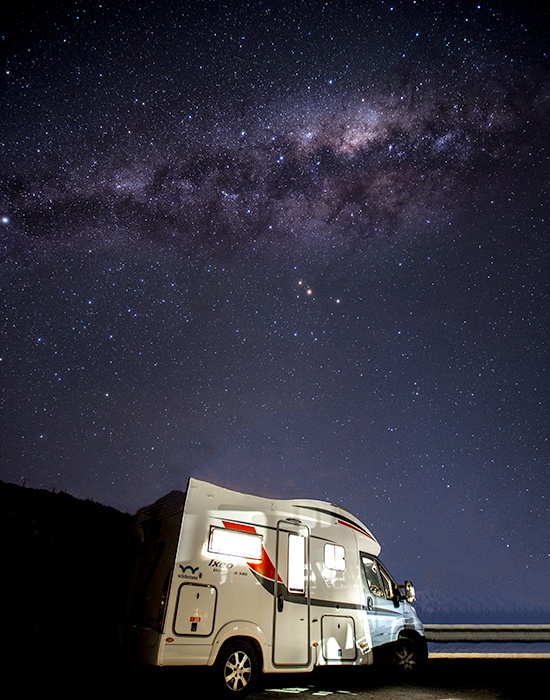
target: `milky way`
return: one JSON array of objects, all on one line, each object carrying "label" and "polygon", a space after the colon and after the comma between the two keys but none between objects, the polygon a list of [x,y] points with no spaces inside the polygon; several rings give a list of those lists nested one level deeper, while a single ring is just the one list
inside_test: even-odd
[{"label": "milky way", "polygon": [[[88,35],[78,25],[86,21],[86,11],[67,18],[65,27],[52,10],[53,28],[35,45],[28,43],[32,58],[13,56],[7,61],[8,102],[13,103],[6,151],[13,160],[12,174],[4,173],[3,208],[22,235],[82,242],[84,220],[92,240],[107,227],[112,241],[143,236],[158,242],[192,247],[198,238],[228,236],[257,241],[313,234],[349,244],[411,224],[448,220],[462,203],[462,194],[476,185],[475,164],[493,179],[507,155],[518,159],[517,140],[529,143],[548,118],[548,78],[540,52],[509,54],[509,44],[533,26],[508,27],[510,16],[482,6],[463,12],[440,7],[433,13],[411,5],[379,8],[379,14],[353,5],[340,15],[326,9],[301,13],[294,7],[276,13],[268,6],[256,8],[255,25],[244,8],[232,10],[234,29],[222,26],[224,12],[213,12],[208,21],[198,8],[160,21],[154,2],[133,25],[120,10],[113,28],[104,31],[108,18],[89,17]],[[303,48],[317,15],[319,50],[357,18],[362,28],[345,47],[315,56],[316,47]],[[271,32],[280,25],[282,38],[303,24],[309,27],[297,33],[298,45],[285,64]],[[154,57],[139,76],[128,58],[141,30],[147,37],[141,60]],[[166,66],[167,41],[179,47],[173,65]],[[384,68],[358,69],[378,56],[387,56]],[[202,27],[197,37],[185,31],[185,22]],[[355,60],[337,68],[339,54]],[[308,56],[310,74],[297,70]],[[201,76],[194,86],[184,68]],[[230,77],[226,68],[233,63],[237,68]],[[27,151],[28,158],[16,162],[16,156]],[[208,55],[209,68],[197,59]],[[380,31],[388,22],[389,37]],[[416,23],[404,30],[408,17]],[[280,96],[282,84],[290,94]],[[268,77],[265,67],[275,65]]]},{"label": "milky way", "polygon": [[81,237],[83,220],[93,239],[98,230],[115,230],[110,235],[149,238],[160,244],[192,246],[198,238],[238,237],[239,243],[261,245],[276,238],[301,237],[314,233],[349,246],[379,233],[390,234],[404,226],[449,221],[463,203],[465,189],[475,186],[474,164],[481,162],[491,178],[507,159],[507,142],[525,131],[527,118],[531,130],[539,128],[546,114],[540,87],[515,110],[503,87],[499,85],[487,96],[475,95],[465,104],[462,97],[420,93],[414,98],[362,98],[346,95],[345,106],[323,99],[323,109],[314,104],[277,105],[274,118],[260,121],[249,116],[232,128],[227,125],[197,135],[194,129],[178,137],[151,160],[144,161],[131,153],[121,160],[119,152],[105,161],[95,155],[75,165],[71,164],[29,176],[7,177],[4,211],[9,212],[11,222],[25,234],[71,242],[77,228]]},{"label": "milky way", "polygon": [[3,298],[2,479],[32,486],[61,489],[132,512],[194,476],[263,495],[316,497],[343,503],[374,529],[397,576],[417,578],[417,586],[443,591],[499,593],[506,579],[519,602],[538,603],[548,581],[548,300],[549,69],[548,13],[528,4],[403,2],[272,3],[150,2],[20,4],[4,12],[0,198]]}]

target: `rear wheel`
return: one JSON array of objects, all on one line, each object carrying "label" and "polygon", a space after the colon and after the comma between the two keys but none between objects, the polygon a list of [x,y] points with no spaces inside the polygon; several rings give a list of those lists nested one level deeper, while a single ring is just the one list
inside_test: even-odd
[{"label": "rear wheel", "polygon": [[243,698],[251,691],[258,677],[258,665],[256,653],[251,645],[246,640],[236,640],[225,646],[218,657],[215,670],[217,685],[223,697],[236,698]]}]

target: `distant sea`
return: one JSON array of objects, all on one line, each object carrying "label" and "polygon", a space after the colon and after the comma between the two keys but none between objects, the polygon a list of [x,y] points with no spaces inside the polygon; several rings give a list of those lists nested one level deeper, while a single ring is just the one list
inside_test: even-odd
[{"label": "distant sea", "polygon": [[[550,606],[525,606],[509,598],[486,595],[462,596],[443,593],[419,591],[414,606],[421,620],[425,624],[550,624]],[[462,642],[442,643],[429,642],[430,653],[463,654],[550,654],[550,643],[533,642],[471,643]]]},{"label": "distant sea", "polygon": [[414,606],[422,622],[426,624],[550,624],[550,606],[532,606],[524,605],[510,598],[502,596],[482,595],[468,596],[426,591],[417,591],[417,599]]}]

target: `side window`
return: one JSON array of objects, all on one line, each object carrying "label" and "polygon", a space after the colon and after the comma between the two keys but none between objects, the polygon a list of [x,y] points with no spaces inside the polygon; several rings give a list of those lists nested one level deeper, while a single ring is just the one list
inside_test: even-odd
[{"label": "side window", "polygon": [[325,543],[324,548],[324,564],[329,569],[337,571],[344,571],[346,567],[345,564],[345,548],[340,545]]},{"label": "side window", "polygon": [[368,591],[373,595],[380,597],[385,597],[385,588],[383,580],[381,576],[377,560],[363,553],[361,557],[363,566],[363,571],[365,575]]},{"label": "side window", "polygon": [[208,544],[208,551],[212,553],[224,555],[241,557],[253,561],[261,561],[262,557],[262,539],[260,535],[249,533],[244,531],[213,527],[212,526]]}]

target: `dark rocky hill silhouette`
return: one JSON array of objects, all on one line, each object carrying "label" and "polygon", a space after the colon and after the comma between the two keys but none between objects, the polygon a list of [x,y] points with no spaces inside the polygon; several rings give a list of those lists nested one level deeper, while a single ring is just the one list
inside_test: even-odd
[{"label": "dark rocky hill silhouette", "polygon": [[3,627],[8,633],[8,657],[27,659],[53,657],[67,660],[73,657],[104,658],[119,652],[119,627],[124,615],[124,597],[136,549],[136,541],[133,531],[133,516],[89,500],[83,501],[62,492],[56,493],[0,482],[0,536],[3,566],[1,580],[2,600],[4,604]]}]

